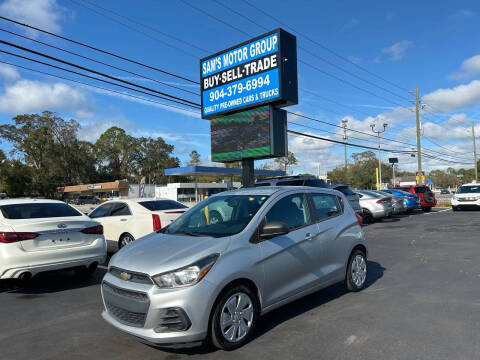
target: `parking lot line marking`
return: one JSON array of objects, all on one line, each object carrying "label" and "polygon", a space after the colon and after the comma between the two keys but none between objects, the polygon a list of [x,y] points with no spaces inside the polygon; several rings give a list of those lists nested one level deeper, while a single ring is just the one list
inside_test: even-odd
[{"label": "parking lot line marking", "polygon": [[424,213],[424,215],[433,214],[435,214],[447,211],[451,211],[451,209],[445,209],[437,211],[426,213]]}]

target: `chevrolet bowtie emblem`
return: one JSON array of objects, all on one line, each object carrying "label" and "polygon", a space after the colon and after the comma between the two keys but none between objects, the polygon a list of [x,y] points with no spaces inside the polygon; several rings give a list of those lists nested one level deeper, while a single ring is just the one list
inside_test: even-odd
[{"label": "chevrolet bowtie emblem", "polygon": [[120,273],[120,277],[124,280],[126,281],[130,280],[132,276],[129,274],[125,272],[121,272],[123,273]]}]

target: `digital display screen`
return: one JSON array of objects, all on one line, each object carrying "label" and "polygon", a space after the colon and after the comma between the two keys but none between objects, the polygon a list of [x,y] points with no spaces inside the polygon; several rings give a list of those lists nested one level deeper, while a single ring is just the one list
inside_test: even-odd
[{"label": "digital display screen", "polygon": [[[296,40],[294,36],[280,29],[271,32],[201,60],[200,65],[202,112],[202,118],[211,119],[223,114],[226,114],[274,102],[281,105],[297,103],[298,99],[296,65]],[[289,84],[288,89],[284,90],[284,84]]]},{"label": "digital display screen", "polygon": [[267,105],[233,114],[219,117],[211,120],[211,155],[212,161],[221,162],[235,161],[244,158],[259,158],[272,156],[271,126],[271,108]]}]

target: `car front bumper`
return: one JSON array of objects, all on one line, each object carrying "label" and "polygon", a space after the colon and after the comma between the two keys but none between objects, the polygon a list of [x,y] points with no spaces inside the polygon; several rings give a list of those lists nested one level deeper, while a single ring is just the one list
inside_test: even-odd
[{"label": "car front bumper", "polygon": [[[215,287],[205,279],[192,286],[178,289],[160,289],[156,285],[136,283],[125,281],[107,273],[102,281],[102,296],[104,304],[103,318],[110,324],[123,332],[138,338],[141,342],[162,347],[186,347],[203,341],[207,336],[210,314],[214,301]],[[165,320],[166,312],[170,309],[179,309],[185,314],[189,324],[187,330],[179,330],[161,329],[161,325]],[[141,314],[141,322],[122,315],[122,311]],[[144,295],[141,301],[143,305],[139,304],[139,300],[122,294],[128,295],[129,291]],[[120,289],[117,295],[112,296],[105,287],[112,286],[116,289]],[[112,302],[117,306],[112,309]]]},{"label": "car front bumper", "polygon": [[456,198],[452,198],[451,203],[452,206],[456,206],[475,207],[480,207],[480,199],[472,200],[460,200]]},{"label": "car front bumper", "polygon": [[19,243],[0,244],[0,279],[17,278],[24,272],[28,272],[33,276],[39,273],[44,272],[71,268],[85,266],[95,263],[101,264],[105,262],[106,256],[106,246],[104,237],[95,239],[91,244],[83,246],[60,249],[36,251],[25,251]]}]

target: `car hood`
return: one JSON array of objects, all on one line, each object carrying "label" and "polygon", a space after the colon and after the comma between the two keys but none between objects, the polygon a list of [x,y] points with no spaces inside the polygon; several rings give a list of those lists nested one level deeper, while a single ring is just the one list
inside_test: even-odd
[{"label": "car hood", "polygon": [[109,266],[114,266],[118,268],[147,274],[152,276],[157,274],[187,266],[205,257],[215,253],[221,253],[226,250],[230,241],[230,237],[220,238],[207,237],[179,236],[160,233],[152,233],[127,245],[114,255],[110,261]]}]

